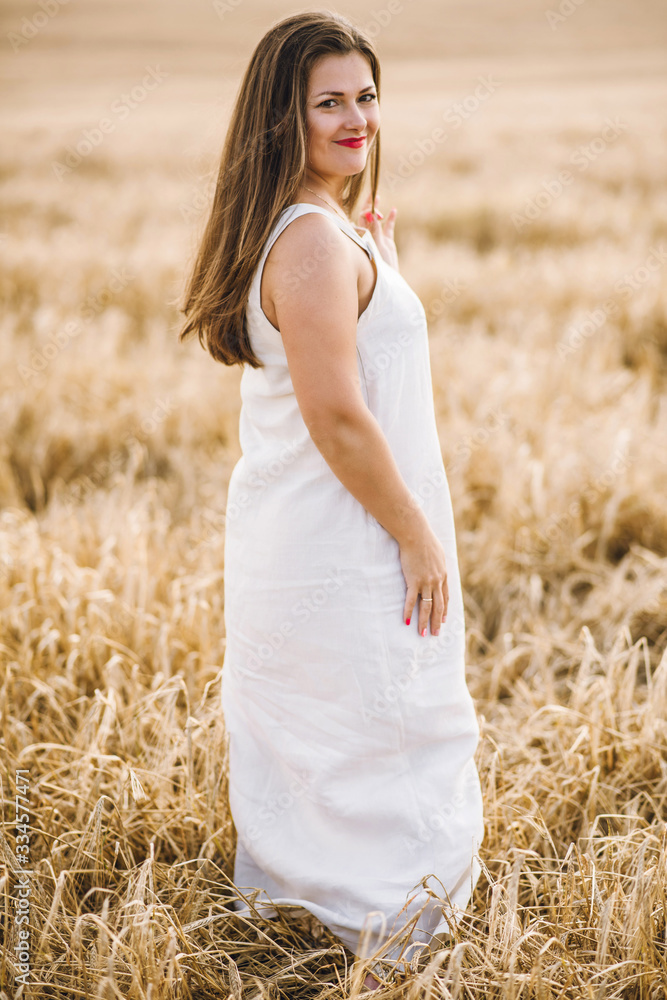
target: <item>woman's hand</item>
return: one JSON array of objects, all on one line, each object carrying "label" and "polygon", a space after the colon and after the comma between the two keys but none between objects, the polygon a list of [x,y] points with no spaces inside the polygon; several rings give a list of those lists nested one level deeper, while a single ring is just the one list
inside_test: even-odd
[{"label": "woman's hand", "polygon": [[[445,620],[449,597],[445,553],[439,540],[429,527],[406,542],[399,543],[399,552],[402,570],[407,584],[407,590],[404,608],[404,622],[411,618],[415,604],[419,599],[419,611],[418,630],[421,634],[430,621],[431,634],[438,635],[441,624]],[[432,603],[423,601],[419,595],[432,598]]]},{"label": "woman's hand", "polygon": [[375,212],[371,211],[371,196],[369,192],[366,200],[364,209],[359,216],[359,226],[369,230],[384,260],[398,272],[398,256],[393,234],[397,211],[397,207],[392,207],[386,219],[382,222],[384,218],[378,207],[378,197],[376,194]]}]

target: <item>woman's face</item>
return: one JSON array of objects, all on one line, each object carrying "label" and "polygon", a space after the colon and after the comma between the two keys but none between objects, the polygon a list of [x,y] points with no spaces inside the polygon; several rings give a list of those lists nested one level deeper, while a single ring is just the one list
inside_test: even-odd
[{"label": "woman's face", "polygon": [[[361,53],[355,51],[343,55],[335,54],[323,56],[314,64],[309,78],[306,118],[308,137],[308,156],[307,165],[311,172],[336,186],[348,176],[357,174],[364,169],[370,148],[379,127],[379,109],[377,95],[369,62]],[[357,146],[341,144],[339,140],[348,140],[356,137],[365,137]]]}]

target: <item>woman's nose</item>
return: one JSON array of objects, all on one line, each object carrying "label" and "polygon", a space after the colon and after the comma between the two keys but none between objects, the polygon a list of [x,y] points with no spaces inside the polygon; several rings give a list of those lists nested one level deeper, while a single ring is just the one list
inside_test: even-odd
[{"label": "woman's nose", "polygon": [[355,104],[354,108],[350,109],[349,113],[346,117],[346,124],[350,126],[358,127],[366,125],[367,121],[366,117],[363,114],[361,108]]}]

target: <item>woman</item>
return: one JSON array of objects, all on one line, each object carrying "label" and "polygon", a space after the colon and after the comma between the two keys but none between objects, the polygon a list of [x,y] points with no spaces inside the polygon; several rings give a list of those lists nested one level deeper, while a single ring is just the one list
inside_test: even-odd
[{"label": "woman", "polygon": [[[255,888],[257,911],[275,916],[271,902],[301,905],[328,926],[354,954],[362,954],[369,931],[383,958],[398,965],[452,925],[468,903],[481,868],[475,856],[483,837],[482,802],[474,755],[480,731],[464,674],[465,630],[452,507],[436,429],[425,310],[400,273],[393,236],[396,208],[384,218],[378,207],[380,67],[372,43],[340,15],[319,10],[290,16],[269,30],[255,50],[241,86],[224,148],[212,210],[187,291],[182,338],[195,330],[214,358],[226,364],[242,363],[240,438],[243,453],[231,475],[226,508],[223,709],[230,740],[229,800],[238,838],[233,882],[245,893]],[[368,173],[371,190],[356,227],[351,219]]]}]

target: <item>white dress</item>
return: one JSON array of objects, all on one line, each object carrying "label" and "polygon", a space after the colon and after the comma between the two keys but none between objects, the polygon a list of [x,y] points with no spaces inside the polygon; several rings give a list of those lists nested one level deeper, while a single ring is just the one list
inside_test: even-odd
[{"label": "white dress", "polygon": [[[300,202],[284,209],[267,242],[250,290],[247,317],[251,345],[265,367],[243,366],[239,435],[242,453],[230,477],[226,513],[224,604],[227,643],[222,675],[222,705],[229,738],[229,802],[238,838],[233,882],[247,895],[258,888],[254,904],[263,916],[276,916],[270,902],[300,905],[316,915],[355,954],[360,954],[361,928],[371,928],[370,947],[398,968],[414,956],[416,946],[460,918],[481,871],[476,855],[483,838],[482,796],[474,755],[480,734],[465,676],[465,627],[452,506],[435,422],[426,315],[420,300],[401,275],[384,261],[369,231],[362,235],[327,209]],[[297,404],[280,335],[260,308],[261,270],[272,243],[294,217],[319,210],[332,218],[375,261],[377,280],[371,301],[357,322],[358,369],[365,401],[382,428],[407,486],[421,505],[445,550],[449,591],[448,614],[439,636],[418,634],[418,601],[408,627],[402,618],[406,586],[399,559],[399,544],[340,482],[312,441]],[[389,936],[404,927],[405,934],[382,950]],[[405,923],[421,910],[416,927]],[[238,899],[237,911],[251,913]]]}]

